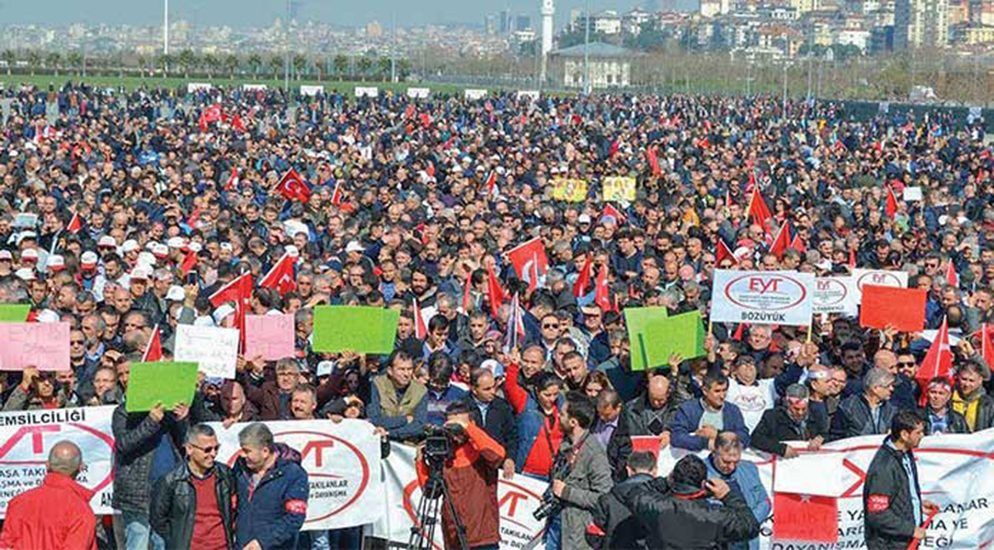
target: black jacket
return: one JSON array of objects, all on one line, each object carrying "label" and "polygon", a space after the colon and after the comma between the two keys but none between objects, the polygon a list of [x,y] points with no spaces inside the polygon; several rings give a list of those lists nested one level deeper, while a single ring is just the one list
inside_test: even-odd
[{"label": "black jacket", "polygon": [[[195,489],[191,481],[191,473],[185,461],[160,480],[156,488],[150,510],[150,525],[165,541],[165,549],[170,550],[181,550],[190,548],[194,528],[197,506]],[[227,548],[234,549],[234,543],[232,498],[235,493],[234,478],[229,468],[220,463],[215,463],[213,472],[217,502],[227,542]]]},{"label": "black jacket", "polygon": [[723,506],[712,507],[705,495],[696,488],[679,485],[669,487],[665,479],[657,478],[649,482],[640,485],[626,496],[625,503],[645,528],[648,546],[656,550],[712,550],[725,548],[729,543],[748,540],[759,536],[760,527],[738,488],[734,486],[722,501]]},{"label": "black jacket", "polygon": [[631,454],[633,449],[628,423],[625,420],[625,412],[624,407],[619,413],[617,425],[610,438],[607,445],[606,452],[612,472],[612,477],[615,482],[619,482],[623,480],[627,477],[627,472],[626,467],[628,458]]},{"label": "black jacket", "polygon": [[913,455],[909,452],[914,481],[914,487],[910,486],[907,473],[902,463],[902,453],[884,443],[877,452],[868,468],[862,496],[865,511],[864,524],[867,546],[867,550],[903,550],[908,547],[916,527],[911,491],[916,491],[920,497],[917,469]]},{"label": "black jacket", "polygon": [[885,434],[889,432],[892,418],[897,411],[890,402],[883,402],[879,404],[880,409],[877,423],[873,422],[870,405],[863,394],[856,394],[844,399],[840,405],[832,421],[829,440],[833,440],[868,435]]},{"label": "black jacket", "polygon": [[506,400],[500,397],[495,397],[487,409],[487,418],[483,419],[475,400],[469,392],[463,400],[470,406],[471,417],[477,425],[482,427],[488,435],[505,448],[505,456],[514,457],[517,452],[518,444],[517,421],[512,407]]},{"label": "black jacket", "polygon": [[[946,410],[946,421],[947,425],[944,433],[961,434],[971,433],[963,415],[952,410],[950,405]],[[933,435],[932,428],[932,423],[928,407],[917,410],[919,415],[926,423],[925,435]]]},{"label": "black jacket", "polygon": [[646,474],[637,474],[617,484],[607,493],[599,497],[597,504],[593,511],[593,523],[604,532],[603,536],[593,540],[587,537],[592,547],[601,550],[640,550],[647,549],[646,535],[643,527],[624,503],[631,492],[643,484],[651,482],[653,478]]},{"label": "black jacket", "polygon": [[169,437],[178,458],[188,425],[188,417],[178,423],[171,412],[166,413],[161,423],[157,423],[146,413],[127,413],[123,403],[114,410],[112,418],[112,429],[115,441],[113,507],[118,510],[139,511],[148,511],[151,499],[151,473],[153,460],[160,432],[162,437]]},{"label": "black jacket", "polygon": [[827,437],[828,427],[825,423],[827,419],[822,415],[809,415],[803,429],[791,419],[785,408],[781,406],[764,412],[760,421],[754,430],[750,438],[751,446],[756,449],[781,456],[785,454],[787,446],[784,441],[808,441],[818,436]]}]

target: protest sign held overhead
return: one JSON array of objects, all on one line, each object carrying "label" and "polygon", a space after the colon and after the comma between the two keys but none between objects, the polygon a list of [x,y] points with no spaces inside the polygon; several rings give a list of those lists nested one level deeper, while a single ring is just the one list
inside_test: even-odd
[{"label": "protest sign held overhead", "polygon": [[314,340],[313,347],[315,351],[330,352],[352,351],[360,353],[389,354],[393,349],[399,317],[398,310],[367,307],[339,306],[320,306],[315,308],[314,327]]},{"label": "protest sign held overhead", "polygon": [[810,326],[813,310],[813,293],[810,289],[816,287],[814,274],[789,271],[743,271],[715,270],[712,298],[713,302],[711,317],[711,322],[756,323],[801,326]]},{"label": "protest sign held overhead", "polygon": [[234,379],[238,356],[239,338],[239,331],[235,329],[186,325],[177,325],[176,339],[175,362],[190,362],[198,364],[199,371],[210,377],[217,377],[229,379]]}]

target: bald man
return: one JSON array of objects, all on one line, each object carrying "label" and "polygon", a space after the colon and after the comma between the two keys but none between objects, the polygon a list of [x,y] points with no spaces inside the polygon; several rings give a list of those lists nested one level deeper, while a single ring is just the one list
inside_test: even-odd
[{"label": "bald man", "polygon": [[898,355],[889,349],[880,349],[873,355],[874,367],[881,368],[892,374],[895,378],[895,384],[890,401],[892,405],[903,410],[916,410],[916,386],[911,379],[901,371],[898,366]]},{"label": "bald man", "polygon": [[65,440],[55,444],[50,451],[47,463],[47,474],[42,484],[15,497],[9,504],[0,540],[0,548],[16,550],[54,549],[73,550],[96,550],[95,528],[96,519],[89,502],[94,493],[74,481],[82,468],[81,450],[73,443]]},{"label": "bald man", "polygon": [[654,375],[649,378],[646,393],[626,403],[625,408],[625,422],[630,436],[660,436],[660,449],[669,446],[670,432],[667,427],[675,415],[677,408],[670,397],[670,380],[664,375]]}]

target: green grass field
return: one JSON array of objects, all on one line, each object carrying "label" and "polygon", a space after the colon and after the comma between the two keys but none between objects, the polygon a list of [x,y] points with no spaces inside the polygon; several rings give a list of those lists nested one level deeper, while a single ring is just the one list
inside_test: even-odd
[{"label": "green grass field", "polygon": [[[270,78],[217,78],[195,77],[185,78],[172,76],[165,78],[161,77],[119,76],[90,76],[82,77],[77,74],[70,73],[34,75],[26,74],[16,74],[8,75],[0,72],[0,81],[7,89],[24,84],[35,85],[42,89],[47,89],[50,85],[59,88],[68,81],[81,82],[100,87],[124,87],[129,90],[144,86],[174,89],[190,82],[208,82],[214,85],[227,87],[245,84],[263,84],[271,88],[281,88],[285,85],[282,79],[277,80]],[[382,91],[405,93],[408,87],[428,87],[432,92],[451,93],[461,93],[467,86],[443,84],[401,82],[397,83],[376,81],[367,82],[330,80],[319,82],[311,80],[296,80],[290,79],[290,90],[297,90],[302,85],[323,85],[326,91],[336,91],[351,94],[356,86],[376,86]]]}]

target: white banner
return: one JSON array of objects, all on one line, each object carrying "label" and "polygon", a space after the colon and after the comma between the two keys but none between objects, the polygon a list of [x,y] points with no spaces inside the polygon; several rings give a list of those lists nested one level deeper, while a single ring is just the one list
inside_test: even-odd
[{"label": "white banner", "polygon": [[[928,528],[928,534],[919,548],[940,548],[963,550],[989,547],[994,540],[994,484],[994,428],[973,434],[925,437],[915,455],[923,498],[939,504],[940,512]],[[755,462],[767,493],[772,500],[774,481],[777,487],[794,491],[806,490],[808,494],[834,494],[838,499],[838,540],[837,544],[813,545],[809,548],[830,549],[865,549],[863,518],[862,493],[867,470],[885,436],[866,436],[829,443],[818,453],[806,453],[796,459],[782,459],[748,451],[743,454],[743,460]],[[760,550],[788,550],[799,547],[772,541],[772,516],[762,523]],[[671,449],[660,453],[658,475],[668,475],[676,461],[688,452]]]},{"label": "white banner", "polygon": [[841,313],[848,316],[855,316],[858,312],[858,302],[856,298],[856,292],[852,277],[821,277],[816,279],[813,294],[813,313]]},{"label": "white banner", "polygon": [[45,477],[47,457],[52,447],[60,441],[71,441],[81,448],[84,467],[76,481],[96,493],[90,502],[95,514],[112,514],[113,451],[114,445],[111,425],[114,406],[99,407],[24,411],[0,413],[0,518],[5,515],[8,503],[15,496],[40,484]]},{"label": "white banner", "polygon": [[815,281],[814,274],[791,271],[749,271],[715,270],[712,297],[711,321],[718,322],[773,324],[795,326],[807,326],[811,324]]},{"label": "white banner", "polygon": [[194,93],[198,91],[209,91],[213,88],[212,84],[208,83],[203,83],[191,82],[187,84],[188,93]]},{"label": "white banner", "polygon": [[364,87],[356,86],[354,89],[354,94],[356,98],[367,97],[373,98],[377,98],[379,93],[378,87]]},{"label": "white banner", "polygon": [[538,101],[540,97],[540,92],[537,90],[521,90],[516,92],[516,100],[520,101],[523,98],[527,99],[532,102]]},{"label": "white banner", "polygon": [[464,92],[465,99],[470,100],[477,100],[482,99],[487,97],[488,93],[487,89],[466,89]]},{"label": "white banner", "polygon": [[300,95],[305,96],[315,96],[319,94],[324,92],[324,86],[320,85],[301,85],[299,89]]},{"label": "white banner", "polygon": [[854,269],[852,277],[854,282],[853,287],[855,288],[857,303],[861,303],[862,293],[862,289],[864,285],[885,286],[899,288],[907,288],[908,281],[909,277],[907,272],[902,271],[859,269]]},{"label": "white banner", "polygon": [[[300,452],[303,466],[308,473],[310,490],[304,530],[324,530],[362,525],[378,520],[387,507],[380,475],[381,452],[379,436],[375,435],[371,423],[359,420],[344,420],[340,423],[323,420],[293,421],[266,422],[277,442],[286,444]],[[220,446],[218,459],[232,466],[240,453],[238,434],[246,424],[235,424],[226,430],[219,424],[214,423]]]},{"label": "white banner", "polygon": [[[368,532],[372,536],[406,544],[409,540],[415,520],[415,514],[421,495],[414,463],[415,449],[406,445],[392,444],[390,456],[384,463],[383,472],[387,495],[387,510],[382,520],[371,526]],[[500,479],[498,486],[498,500],[500,512],[501,550],[519,550],[535,538],[542,537],[545,522],[535,521],[533,514],[541,502],[542,496],[548,484],[522,475],[516,475],[510,480]],[[440,524],[435,530],[435,547],[439,550],[445,547]],[[539,540],[534,550],[544,550],[544,544]]]},{"label": "white banner", "polygon": [[414,99],[427,99],[430,95],[430,88],[414,87],[409,87],[406,92],[407,97]]}]

